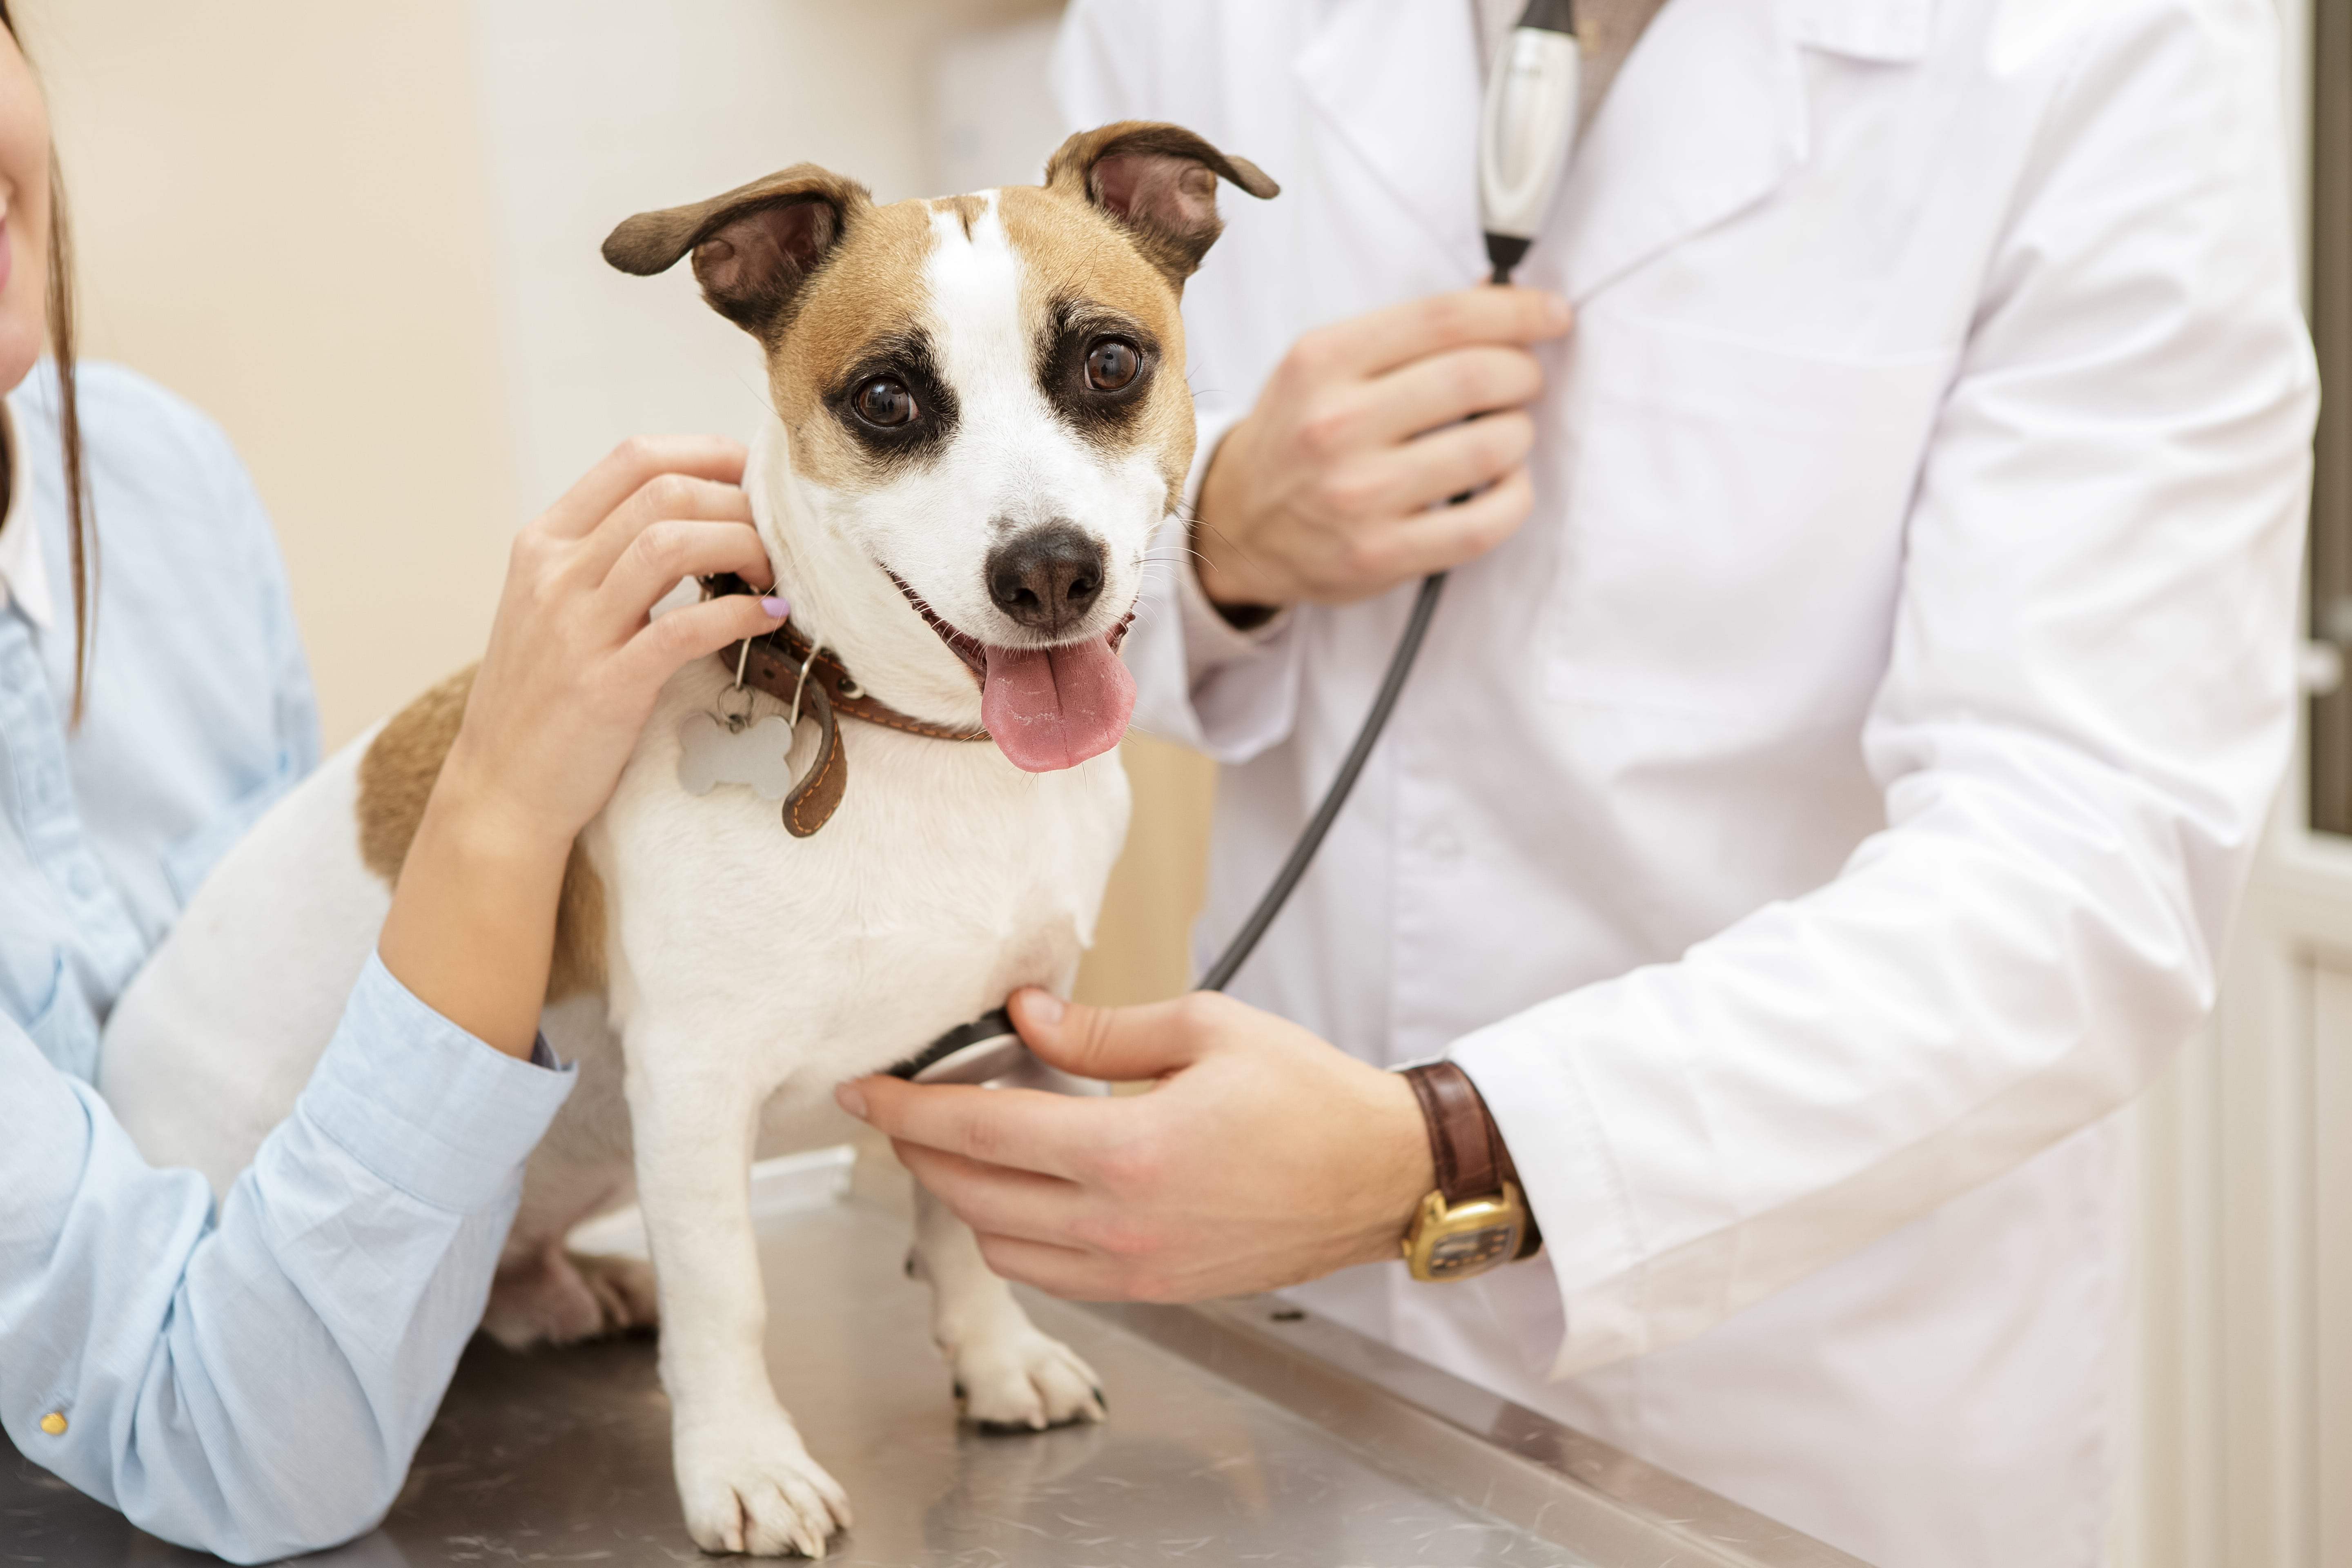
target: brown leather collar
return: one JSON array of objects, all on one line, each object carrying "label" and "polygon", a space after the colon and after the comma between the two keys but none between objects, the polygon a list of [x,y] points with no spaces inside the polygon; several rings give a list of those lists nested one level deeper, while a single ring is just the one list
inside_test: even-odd
[{"label": "brown leather collar", "polygon": [[[732,679],[740,659],[743,683],[791,706],[798,691],[802,715],[814,718],[819,725],[819,756],[807,773],[785,797],[782,808],[783,826],[795,837],[807,837],[822,828],[838,807],[845,791],[847,765],[836,716],[845,716],[923,737],[958,742],[990,741],[985,730],[968,731],[933,723],[898,710],[866,693],[831,651],[818,647],[812,660],[810,641],[788,622],[772,634],[730,646],[716,656]],[[705,595],[715,597],[752,592],[739,577],[722,576],[702,580]],[[801,680],[803,667],[809,671],[804,688]]]}]

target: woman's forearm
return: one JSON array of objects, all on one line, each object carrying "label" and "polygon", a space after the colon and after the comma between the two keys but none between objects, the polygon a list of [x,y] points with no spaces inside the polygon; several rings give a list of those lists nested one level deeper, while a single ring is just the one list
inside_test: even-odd
[{"label": "woman's forearm", "polygon": [[149,1167],[94,1090],[55,1071],[16,1026],[0,1019],[0,1422],[24,1454],[160,1536],[247,1563],[316,1549],[364,1531],[389,1507],[484,1301],[518,1200],[522,1164],[568,1092],[573,1079],[488,1053],[370,963],[294,1114],[270,1135],[212,1219],[212,1194],[196,1173]]},{"label": "woman's forearm", "polygon": [[789,611],[782,598],[732,595],[650,618],[650,609],[685,577],[730,573],[761,584],[772,578],[740,481],[744,448],[712,437],[668,437],[626,442],[518,535],[490,643],[470,691],[464,718],[406,858],[378,949],[387,968],[435,1010],[510,1056],[530,1052],[548,976],[564,869],[572,841],[609,798],[666,680],[689,661],[774,628]]},{"label": "woman's forearm", "polygon": [[394,901],[378,948],[384,966],[425,1005],[499,1050],[521,1058],[531,1052],[549,975],[555,921],[571,840],[499,805],[483,786],[462,742],[451,752],[402,868]]}]

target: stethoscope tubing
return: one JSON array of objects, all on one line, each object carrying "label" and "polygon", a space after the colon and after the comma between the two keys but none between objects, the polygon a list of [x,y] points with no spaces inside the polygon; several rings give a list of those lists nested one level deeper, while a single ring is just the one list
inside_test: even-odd
[{"label": "stethoscope tubing", "polygon": [[1222,993],[1251,954],[1303,877],[1352,791],[1395,706],[1433,617],[1448,574],[1444,570],[1425,576],[1377,695],[1342,764],[1286,861],[1248,917],[1200,982],[1198,989]]}]

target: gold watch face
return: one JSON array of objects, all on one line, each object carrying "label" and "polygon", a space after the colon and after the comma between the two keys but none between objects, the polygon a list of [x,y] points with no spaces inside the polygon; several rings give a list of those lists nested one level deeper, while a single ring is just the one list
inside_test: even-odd
[{"label": "gold watch face", "polygon": [[1403,1243],[1403,1254],[1413,1278],[1434,1282],[1473,1277],[1514,1258],[1526,1232],[1527,1210],[1517,1187],[1507,1184],[1500,1194],[1449,1206],[1439,1191],[1429,1194]]}]

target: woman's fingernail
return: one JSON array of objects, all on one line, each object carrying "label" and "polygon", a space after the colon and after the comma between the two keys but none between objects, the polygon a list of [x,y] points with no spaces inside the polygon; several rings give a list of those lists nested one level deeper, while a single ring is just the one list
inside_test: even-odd
[{"label": "woman's fingernail", "polygon": [[1547,315],[1551,324],[1558,327],[1564,327],[1569,324],[1571,318],[1570,307],[1565,299],[1557,295],[1549,296],[1547,307]]},{"label": "woman's fingernail", "polygon": [[1035,1018],[1047,1025],[1058,1025],[1066,1015],[1066,1005],[1063,999],[1041,989],[1033,992],[1029,1010]]},{"label": "woman's fingernail", "polygon": [[835,1093],[836,1102],[845,1111],[860,1120],[865,1120],[868,1110],[866,1098],[855,1083],[845,1083],[836,1087]]},{"label": "woman's fingernail", "polygon": [[791,607],[789,602],[782,596],[771,595],[763,596],[760,601],[762,608],[772,618],[782,619],[789,616]]}]

